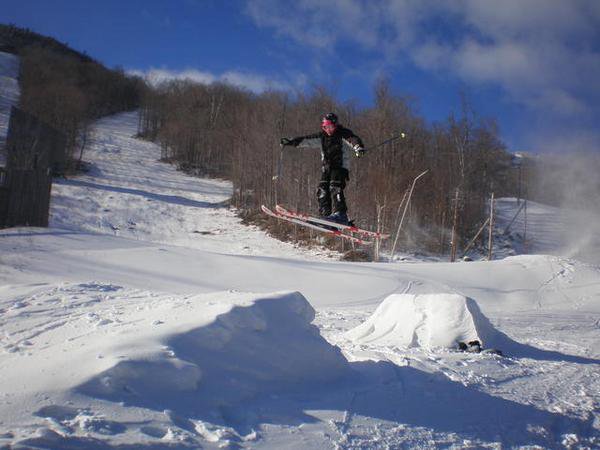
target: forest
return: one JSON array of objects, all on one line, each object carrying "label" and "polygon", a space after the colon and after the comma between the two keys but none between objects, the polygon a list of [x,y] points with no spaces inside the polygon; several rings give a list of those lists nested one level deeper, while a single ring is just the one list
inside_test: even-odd
[{"label": "forest", "polygon": [[132,110],[139,106],[144,84],[142,79],[125,74],[122,69],[110,69],[86,55],[72,49],[67,45],[49,37],[12,25],[0,25],[0,50],[18,55],[20,59],[19,78],[20,91],[19,108],[32,115],[64,135],[66,143],[67,172],[75,172],[82,161],[91,126],[95,119],[121,111]]},{"label": "forest", "polygon": [[[520,197],[555,205],[599,209],[600,185],[596,175],[600,167],[599,155],[526,155],[519,159],[507,150],[494,119],[480,116],[471,105],[467,95],[458,93],[456,109],[442,122],[430,123],[419,113],[417,100],[408,93],[393,92],[389,80],[381,79],[373,87],[372,104],[362,108],[352,101],[341,102],[330,88],[315,87],[308,92],[286,92],[270,91],[259,94],[221,82],[207,85],[175,79],[155,86],[118,68],[112,69],[56,40],[13,25],[0,25],[0,50],[17,54],[21,61],[19,79],[21,91],[19,107],[64,134],[67,144],[68,173],[76,173],[84,159],[84,153],[94,119],[119,112],[140,108],[139,135],[162,145],[162,159],[193,175],[224,178],[233,181],[232,204],[248,222],[268,227],[271,233],[283,239],[299,241],[313,239],[314,232],[266,220],[260,211],[260,204],[272,205],[279,203],[303,212],[316,213],[316,191],[320,175],[320,152],[316,149],[280,148],[279,139],[317,132],[322,114],[332,111],[366,143],[366,157],[351,160],[350,178],[345,192],[351,217],[358,226],[392,234],[392,238],[384,243],[388,250],[396,240],[405,251],[429,251],[440,256],[450,253],[453,241],[459,248],[472,238],[488,216],[491,195]],[[427,171],[419,180],[407,208],[408,193],[415,177]]]},{"label": "forest", "polygon": [[[464,95],[458,113],[452,114],[442,123],[429,124],[417,111],[414,99],[393,92],[388,81],[380,80],[373,88],[374,105],[361,109],[352,102],[341,102],[325,88],[317,87],[310,94],[273,92],[258,94],[224,84],[203,85],[187,81],[175,80],[156,86],[148,86],[141,99],[140,131],[142,136],[162,144],[162,158],[193,174],[231,179],[234,186],[233,204],[249,220],[262,221],[259,206],[280,203],[300,211],[316,213],[316,190],[320,174],[320,153],[318,149],[281,148],[279,144],[281,136],[296,136],[318,131],[320,118],[326,112],[335,111],[343,125],[350,128],[365,141],[367,152],[364,158],[352,160],[346,193],[350,216],[356,218],[357,225],[390,233],[395,233],[405,204],[407,193],[415,177],[424,171],[428,171],[415,188],[400,241],[403,249],[425,249],[438,255],[450,252],[451,229],[455,223],[457,241],[464,242],[472,237],[485,219],[491,194],[498,196],[515,195],[517,175],[494,120],[478,116]],[[307,239],[311,233],[300,228],[270,223],[273,234],[296,240]],[[406,136],[369,151],[371,147],[402,133]]]}]

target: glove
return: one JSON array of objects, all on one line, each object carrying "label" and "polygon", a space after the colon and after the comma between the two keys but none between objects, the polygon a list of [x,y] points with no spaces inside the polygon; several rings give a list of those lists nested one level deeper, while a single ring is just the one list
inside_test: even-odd
[{"label": "glove", "polygon": [[354,150],[356,157],[360,158],[364,156],[365,154],[365,150],[363,147],[357,146],[353,148],[355,149]]},{"label": "glove", "polygon": [[285,146],[293,146],[295,147],[300,143],[301,139],[297,138],[289,139],[291,138],[283,137],[280,141],[280,145]]}]

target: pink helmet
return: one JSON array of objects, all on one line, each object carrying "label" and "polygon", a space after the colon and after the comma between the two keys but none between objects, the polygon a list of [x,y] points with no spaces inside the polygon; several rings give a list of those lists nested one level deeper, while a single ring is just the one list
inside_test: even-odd
[{"label": "pink helmet", "polygon": [[321,120],[321,127],[322,129],[326,134],[331,136],[335,131],[336,130],[338,118],[337,117],[334,113],[327,113]]}]

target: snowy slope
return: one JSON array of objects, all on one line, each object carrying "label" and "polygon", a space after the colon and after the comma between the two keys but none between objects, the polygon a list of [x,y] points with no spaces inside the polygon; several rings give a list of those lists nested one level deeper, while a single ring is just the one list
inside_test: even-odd
[{"label": "snowy slope", "polygon": [[[225,181],[192,179],[157,161],[161,150],[152,144],[134,139],[136,114],[128,113],[99,121],[86,157],[94,167],[87,175],[59,182],[53,188],[51,228],[0,230],[0,444],[36,448],[404,448],[596,447],[600,444],[600,268],[560,257],[529,255],[491,262],[458,263],[360,264],[337,262],[316,250],[307,251],[273,240],[257,229],[244,227],[224,203],[232,189]],[[492,333],[506,355],[462,353],[435,345],[481,332]],[[393,337],[410,325],[426,345],[409,345]],[[457,320],[442,320],[450,298],[469,308],[456,310]],[[378,330],[377,339],[357,339],[350,330]],[[421,306],[407,311],[403,304],[385,305],[406,298]]]},{"label": "snowy slope", "polygon": [[549,254],[574,258],[600,265],[600,211],[587,210],[589,211],[567,209],[550,206],[531,201],[527,201],[527,209],[517,214],[521,206],[515,198],[500,198],[496,204],[498,241],[505,243],[504,248],[500,250],[500,254],[508,248],[519,253],[540,254]]},{"label": "snowy slope", "polygon": [[19,94],[20,93],[18,83],[19,62],[17,56],[8,53],[0,52],[0,167],[4,166],[5,162],[5,155],[2,149],[4,145],[6,138],[10,116],[10,112],[11,106],[18,104]]},{"label": "snowy slope", "polygon": [[[240,254],[252,254],[257,251],[263,254],[279,254],[283,251],[305,256],[308,252],[301,250],[294,252],[289,245],[274,239],[265,239],[263,233],[252,227],[243,226],[233,211],[228,208],[228,200],[232,194],[230,182],[192,178],[174,170],[172,166],[159,162],[160,150],[156,145],[132,138],[137,133],[138,113],[127,113],[100,120],[90,139],[89,148],[83,158],[91,162],[91,169],[88,175],[66,180],[59,180],[54,184],[51,209],[51,226],[65,229],[104,233],[147,242],[160,242],[213,251]],[[314,250],[313,255],[328,258],[322,251]]]}]

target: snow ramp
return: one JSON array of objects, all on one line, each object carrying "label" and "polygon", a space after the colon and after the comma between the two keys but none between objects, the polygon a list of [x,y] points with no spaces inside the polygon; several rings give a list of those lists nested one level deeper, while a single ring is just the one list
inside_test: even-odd
[{"label": "snow ramp", "polygon": [[[159,410],[167,409],[197,416],[241,405],[245,401],[295,389],[311,384],[332,381],[345,374],[348,364],[340,350],[323,339],[312,322],[316,312],[298,291],[259,297],[252,294],[231,293],[230,308],[205,325],[190,329],[173,329],[149,346],[142,341],[146,338],[139,334],[141,351],[116,361],[113,366],[94,376],[79,388],[80,392],[91,396]],[[222,310],[224,298],[214,298]],[[204,294],[199,301],[203,304],[208,296]]]},{"label": "snow ramp", "polygon": [[380,304],[368,320],[346,333],[345,337],[357,343],[404,347],[443,348],[457,349],[459,341],[465,343],[479,341],[485,347],[496,347],[502,344],[502,336],[481,312],[473,300],[458,294],[450,293],[438,293],[434,294],[395,294],[388,297]]}]

